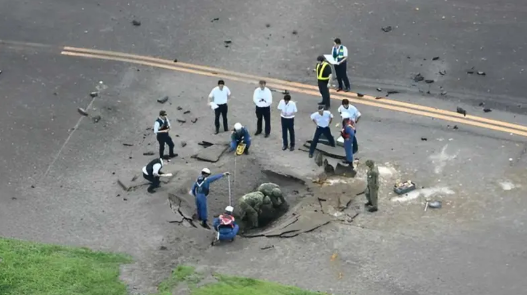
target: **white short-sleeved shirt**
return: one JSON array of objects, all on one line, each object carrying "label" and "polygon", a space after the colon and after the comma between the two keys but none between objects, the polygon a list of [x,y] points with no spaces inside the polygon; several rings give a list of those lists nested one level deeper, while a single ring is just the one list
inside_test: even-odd
[{"label": "white short-sleeved shirt", "polygon": [[350,104],[349,104],[347,109],[343,106],[341,105],[338,109],[338,111],[341,115],[343,119],[346,118],[351,118],[355,123],[357,120],[361,115],[361,114],[356,107]]},{"label": "white short-sleeved shirt", "polygon": [[225,104],[226,104],[228,100],[228,96],[231,95],[230,89],[226,86],[223,86],[223,88],[221,91],[218,85],[217,87],[213,88],[210,94],[209,93],[209,98],[212,98],[212,102],[213,102],[218,105]]},{"label": "white short-sleeved shirt", "polygon": [[[161,164],[158,163],[158,164],[153,165],[153,174],[154,176],[159,174],[159,172],[163,165],[163,161],[161,159]],[[148,175],[148,174],[146,166],[144,166],[142,170],[143,173],[147,175]]]},{"label": "white short-sleeved shirt", "polygon": [[289,101],[286,105],[285,100],[282,99],[279,103],[277,108],[281,111],[281,117],[288,119],[296,117],[295,116],[295,114],[297,111],[296,103],[292,101]]},{"label": "white short-sleeved shirt", "polygon": [[311,115],[311,119],[315,121],[318,127],[328,127],[333,116],[330,111],[324,111],[322,115],[317,112],[316,112]]},{"label": "white short-sleeved shirt", "polygon": [[[348,57],[348,50],[346,46],[342,45],[341,45],[343,49],[343,53],[344,57]],[[340,46],[340,44],[337,48],[337,53],[338,51],[338,50]],[[332,47],[332,53],[333,51],[335,47]]]}]

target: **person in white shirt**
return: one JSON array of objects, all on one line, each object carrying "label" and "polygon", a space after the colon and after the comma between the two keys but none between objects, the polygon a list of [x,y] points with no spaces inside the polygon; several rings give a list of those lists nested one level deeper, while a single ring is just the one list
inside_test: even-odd
[{"label": "person in white shirt", "polygon": [[[288,93],[279,103],[277,108],[281,111],[281,117],[282,133],[283,145],[282,150],[286,150],[289,146],[291,152],[295,147],[295,141],[294,120],[295,114],[297,111],[296,102],[291,101],[291,97]],[[288,132],[290,139],[290,146],[288,143]]]},{"label": "person in white shirt", "polygon": [[312,113],[311,118],[316,126],[317,126],[315,132],[313,139],[310,146],[309,157],[312,158],[317,145],[321,135],[325,136],[329,142],[330,146],[335,147],[335,141],[331,133],[330,125],[333,119],[332,112],[324,110],[324,106],[322,105],[318,107],[318,112]]},{"label": "person in white shirt", "polygon": [[350,91],[350,83],[347,74],[347,65],[348,49],[341,44],[340,38],[336,38],[334,41],[334,45],[332,49],[332,55],[336,62],[334,66],[338,82],[338,87],[337,92],[342,91],[344,85],[344,91],[346,92]]},{"label": "person in white shirt", "polygon": [[271,129],[270,115],[271,115],[270,107],[272,103],[272,94],[269,88],[266,87],[266,81],[262,80],[259,83],[260,87],[256,88],[253,95],[253,100],[256,106],[257,128],[255,135],[256,136],[262,133],[262,117],[265,121],[265,139],[269,136]]},{"label": "person in white shirt", "polygon": [[142,169],[144,179],[145,179],[150,182],[150,185],[147,190],[150,193],[154,193],[156,187],[157,189],[160,185],[160,175],[162,175],[161,169],[164,165],[163,160],[162,158],[158,158],[153,160],[145,166]]},{"label": "person in white shirt", "polygon": [[359,120],[361,116],[361,114],[356,107],[350,104],[348,99],[344,99],[342,100],[342,104],[338,109],[338,111],[341,115],[343,120],[345,118],[350,118],[355,122],[353,123],[358,123]]},{"label": "person in white shirt", "polygon": [[218,134],[220,125],[219,119],[221,114],[223,121],[224,131],[227,132],[228,130],[228,122],[227,118],[228,108],[227,102],[231,95],[230,89],[226,86],[224,80],[218,80],[218,86],[212,89],[211,93],[209,95],[210,100],[209,105],[212,103],[216,108],[214,109],[215,113],[215,134]]}]

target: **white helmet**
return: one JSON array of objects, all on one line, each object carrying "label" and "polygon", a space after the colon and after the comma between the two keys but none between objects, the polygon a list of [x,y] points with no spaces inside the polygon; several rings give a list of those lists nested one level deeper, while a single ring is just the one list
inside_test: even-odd
[{"label": "white helmet", "polygon": [[225,209],[226,212],[228,212],[232,213],[234,209],[232,206],[227,206]]},{"label": "white helmet", "polygon": [[239,123],[235,123],[234,128],[237,132],[238,131],[241,130],[243,126],[242,125],[242,124],[238,122]]},{"label": "white helmet", "polygon": [[207,174],[211,174],[211,173],[210,169],[206,168],[203,168],[201,172],[202,173]]}]

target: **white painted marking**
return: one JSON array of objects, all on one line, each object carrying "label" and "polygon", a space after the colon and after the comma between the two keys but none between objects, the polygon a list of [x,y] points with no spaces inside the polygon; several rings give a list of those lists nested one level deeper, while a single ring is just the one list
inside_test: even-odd
[{"label": "white painted marking", "polygon": [[430,197],[440,197],[440,195],[450,195],[454,194],[454,191],[447,187],[433,187],[431,188],[421,189],[412,191],[402,196],[392,198],[391,200],[395,202],[405,202],[417,199],[417,198],[422,197],[426,199]]},{"label": "white painted marking", "polygon": [[458,157],[459,151],[454,154],[449,155],[446,151],[448,146],[448,144],[446,144],[439,153],[429,156],[430,161],[431,160],[435,167],[434,166],[434,171],[436,174],[440,174],[443,170],[449,161],[453,160],[454,159]]}]

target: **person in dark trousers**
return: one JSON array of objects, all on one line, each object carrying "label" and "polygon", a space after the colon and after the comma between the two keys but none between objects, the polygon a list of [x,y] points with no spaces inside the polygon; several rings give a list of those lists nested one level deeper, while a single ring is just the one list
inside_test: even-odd
[{"label": "person in dark trousers", "polygon": [[168,120],[166,111],[160,110],[159,116],[156,120],[154,124],[154,132],[156,135],[157,140],[159,144],[159,154],[160,158],[164,158],[165,144],[169,146],[169,158],[173,158],[179,155],[174,153],[174,144],[172,139],[169,134],[170,129],[171,127],[169,119]]},{"label": "person in dark trousers", "polygon": [[164,175],[161,171],[162,168],[164,164],[162,158],[158,158],[153,160],[146,165],[142,169],[144,179],[145,179],[150,182],[150,184],[147,190],[150,193],[154,193],[156,188],[160,187],[160,175]]},{"label": "person in dark trousers", "polygon": [[223,121],[224,132],[228,132],[228,118],[227,120],[228,107],[227,102],[231,95],[230,89],[226,86],[223,80],[218,80],[218,86],[212,89],[211,93],[209,95],[210,100],[209,105],[211,105],[215,112],[215,122],[214,120],[215,128],[215,134],[219,134],[220,123],[219,119],[221,114]]},{"label": "person in dark trousers", "polygon": [[324,110],[324,106],[319,106],[318,112],[312,113],[311,118],[317,127],[316,128],[314,136],[310,146],[309,157],[312,158],[320,137],[322,134],[328,139],[330,146],[335,147],[335,142],[333,137],[331,133],[330,125],[332,121],[333,117],[330,111]]},{"label": "person in dark trousers", "polygon": [[[283,141],[283,145],[282,150],[286,150],[289,146],[290,151],[293,151],[295,147],[295,141],[294,120],[295,114],[297,111],[296,102],[291,101],[291,97],[288,93],[278,104],[278,108],[281,112],[282,137]],[[288,140],[288,132],[290,137],[290,146]]]},{"label": "person in dark trousers", "polygon": [[253,95],[253,100],[256,106],[257,125],[257,129],[254,135],[256,136],[262,133],[262,117],[265,121],[265,139],[269,136],[271,129],[270,115],[271,115],[270,107],[272,103],[272,94],[269,88],[266,87],[266,81],[261,80],[259,83],[260,87],[256,88]]},{"label": "person in dark trousers", "polygon": [[338,83],[338,87],[337,92],[344,90],[346,92],[350,91],[350,83],[347,74],[347,63],[348,51],[346,47],[341,44],[340,38],[336,38],[334,41],[334,45],[332,51],[332,55],[336,62],[334,66]]},{"label": "person in dark trousers", "polygon": [[326,60],[323,56],[318,56],[317,59],[318,62],[316,66],[316,70],[318,85],[319,90],[322,97],[322,101],[318,105],[324,105],[326,110],[330,108],[330,94],[328,84],[330,80],[332,72],[330,64]]}]

